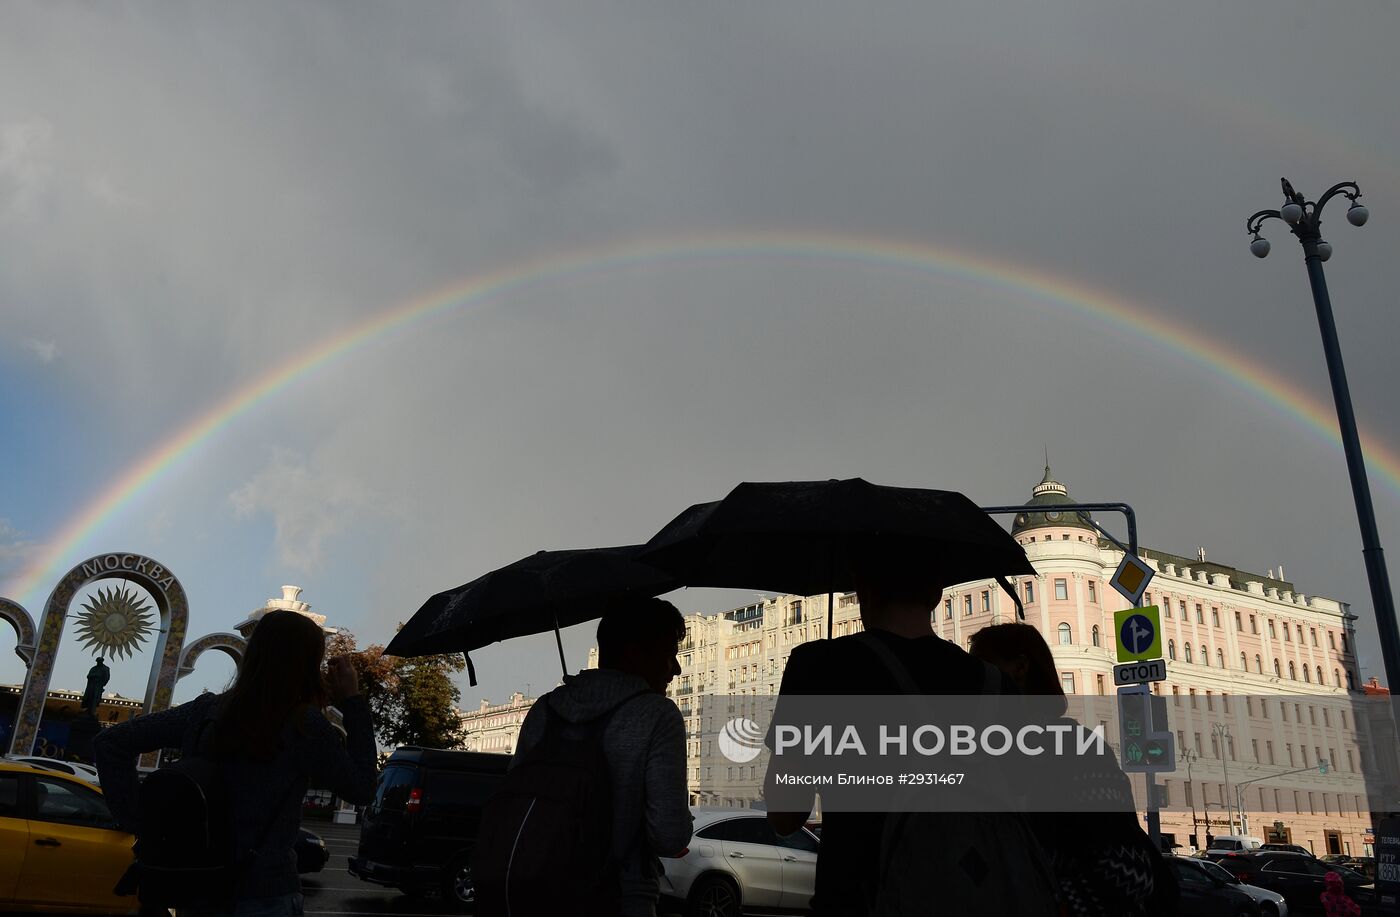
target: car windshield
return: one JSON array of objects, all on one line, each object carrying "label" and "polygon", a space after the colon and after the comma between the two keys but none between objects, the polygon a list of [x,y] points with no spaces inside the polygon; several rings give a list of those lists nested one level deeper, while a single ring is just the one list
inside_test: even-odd
[{"label": "car windshield", "polygon": [[1200,864],[1206,873],[1212,877],[1230,884],[1240,884],[1238,879],[1226,869],[1213,862],[1205,861]]}]

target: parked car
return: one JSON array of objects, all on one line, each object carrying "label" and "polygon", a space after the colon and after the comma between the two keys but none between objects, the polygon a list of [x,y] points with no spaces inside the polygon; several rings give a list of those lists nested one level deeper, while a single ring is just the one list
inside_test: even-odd
[{"label": "parked car", "polygon": [[471,879],[470,856],[478,831],[483,806],[502,780],[510,760],[509,755],[403,747],[393,753],[381,773],[374,798],[364,811],[357,856],[349,860],[349,873],[365,881],[398,888],[408,894],[441,894],[444,900],[463,908],[474,902],[474,886]]},{"label": "parked car", "polygon": [[1260,849],[1263,843],[1262,839],[1252,836],[1221,835],[1213,837],[1207,847],[1205,854],[1206,858],[1216,860],[1230,853],[1237,853]]},{"label": "parked car", "polygon": [[1260,851],[1252,853],[1233,854],[1220,861],[1220,865],[1244,882],[1276,891],[1285,897],[1292,912],[1301,915],[1322,913],[1320,897],[1324,889],[1324,877],[1329,872],[1335,872],[1342,876],[1347,894],[1364,908],[1375,902],[1375,887],[1366,877],[1343,866],[1323,862],[1312,856],[1289,852]]},{"label": "parked car", "polygon": [[297,860],[297,868],[299,873],[320,872],[330,857],[324,840],[312,832],[301,828],[294,846]]},{"label": "parked car", "polygon": [[762,811],[730,808],[691,807],[694,820],[692,841],[679,857],[662,859],[661,894],[668,904],[681,906],[689,917],[735,917],[747,911],[808,910],[814,890],[816,860],[821,841],[806,827],[789,837],[778,837]]},{"label": "parked car", "polygon": [[39,756],[6,756],[5,760],[31,764],[48,770],[75,776],[94,785],[100,786],[98,771],[92,766],[79,762],[74,762]]},{"label": "parked car", "polygon": [[138,906],[134,897],[117,897],[111,890],[132,862],[133,836],[118,829],[99,788],[73,775],[22,762],[0,760],[0,912],[47,911],[81,913],[136,914]]},{"label": "parked car", "polygon": [[1263,851],[1290,852],[1311,856],[1315,855],[1310,849],[1300,845],[1283,843],[1265,843],[1259,849]]},{"label": "parked car", "polygon": [[1164,859],[1174,871],[1180,890],[1180,903],[1178,912],[1181,917],[1258,917],[1261,913],[1259,904],[1237,884],[1233,884],[1207,872],[1204,867],[1210,863],[1183,857],[1168,857]]},{"label": "parked car", "polygon": [[1285,898],[1276,891],[1240,882],[1238,878],[1216,863],[1207,860],[1191,859],[1187,863],[1221,880],[1250,896],[1258,904],[1261,917],[1287,917],[1289,909]]}]

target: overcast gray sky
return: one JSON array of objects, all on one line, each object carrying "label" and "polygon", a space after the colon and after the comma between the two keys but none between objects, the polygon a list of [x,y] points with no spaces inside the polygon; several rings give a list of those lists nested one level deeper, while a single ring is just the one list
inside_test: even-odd
[{"label": "overcast gray sky", "polygon": [[[1358,413],[1373,444],[1372,480],[1383,543],[1400,552],[1400,431],[1394,406],[1400,137],[1393,44],[1400,13],[1392,3],[603,3],[555,4],[5,4],[0,41],[0,420],[8,460],[0,488],[0,585],[35,614],[66,567],[102,550],[146,551],[177,572],[193,601],[192,635],[227,628],[287,583],[364,643],[385,640],[426,596],[538,549],[642,541],[688,503],[721,497],[738,480],[863,476],[879,482],[962,490],[982,503],[1023,501],[1040,475],[1043,446],[1074,497],[1133,503],[1146,545],[1262,571],[1282,563],[1301,591],[1350,601],[1369,627],[1370,605],[1342,454],[1291,406],[1230,379],[1261,364],[1327,407],[1330,395],[1299,249],[1275,224],[1267,262],[1249,256],[1244,217],[1278,203],[1280,174],[1313,196],[1337,180],[1358,180],[1374,217],[1359,231],[1329,208],[1330,279]],[[252,383],[374,316],[492,273],[650,245],[673,251],[537,279],[407,323],[291,380],[190,448],[61,555],[39,589],[15,593],[61,532],[170,437]],[[549,685],[558,674],[550,638],[475,653],[481,685],[466,701]],[[1080,287],[1215,348],[1195,357],[1150,332],[1111,325],[1053,291]],[[79,687],[88,664],[69,629],[55,686]],[[232,664],[207,656],[176,697],[227,681]],[[140,695],[146,661],[117,663],[112,688]],[[23,678],[9,631],[0,633],[0,683]],[[782,253],[755,244],[759,234],[803,235],[802,251]],[[676,598],[684,611],[746,600],[709,593]],[[591,629],[567,634],[571,662],[582,665]],[[898,264],[871,257],[896,245],[928,255]]]}]

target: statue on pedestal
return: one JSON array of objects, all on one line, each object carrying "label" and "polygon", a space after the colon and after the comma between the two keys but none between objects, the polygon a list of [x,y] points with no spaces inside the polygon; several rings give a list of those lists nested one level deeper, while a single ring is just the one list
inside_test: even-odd
[{"label": "statue on pedestal", "polygon": [[102,657],[98,657],[96,663],[89,671],[87,675],[87,686],[80,703],[81,709],[83,714],[95,717],[103,695],[103,691],[110,679],[110,669],[106,666]]}]

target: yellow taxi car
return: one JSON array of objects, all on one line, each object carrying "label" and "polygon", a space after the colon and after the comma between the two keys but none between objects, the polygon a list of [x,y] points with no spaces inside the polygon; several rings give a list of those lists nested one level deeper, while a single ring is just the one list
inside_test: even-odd
[{"label": "yellow taxi car", "polygon": [[98,788],[70,775],[12,761],[0,761],[0,911],[31,911],[118,914],[135,914],[139,908],[135,898],[115,896],[113,888],[132,861],[133,836],[118,829]]}]

